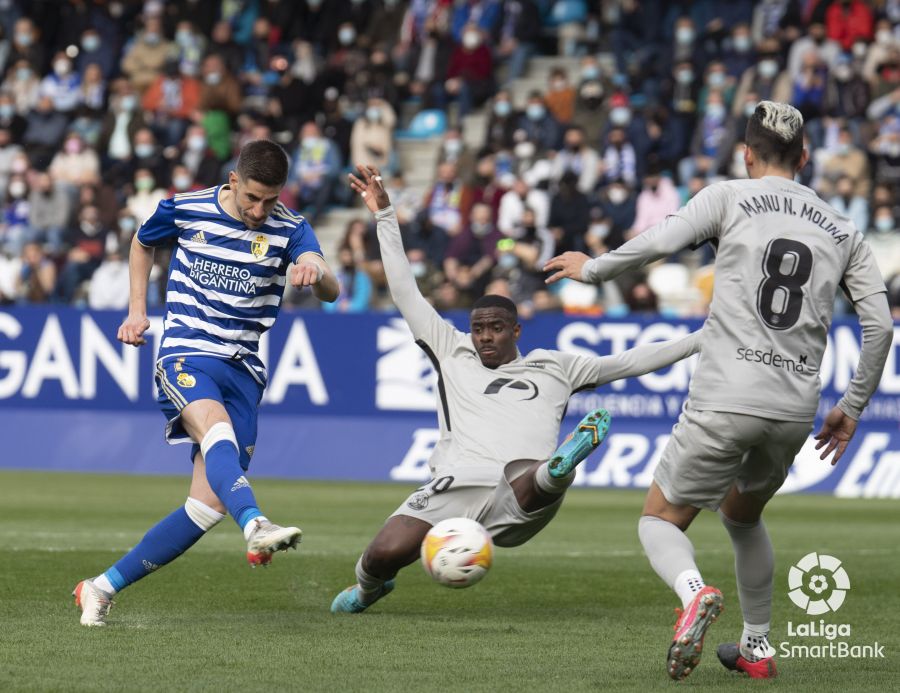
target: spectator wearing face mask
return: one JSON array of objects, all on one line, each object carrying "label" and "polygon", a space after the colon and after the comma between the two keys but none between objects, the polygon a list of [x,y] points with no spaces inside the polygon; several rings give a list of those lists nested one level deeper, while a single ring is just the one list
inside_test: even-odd
[{"label": "spectator wearing face mask", "polygon": [[457,128],[450,128],[444,135],[442,144],[438,154],[437,167],[446,162],[454,164],[460,179],[469,180],[474,173],[476,161],[474,153],[468,147],[462,136],[461,130]]},{"label": "spectator wearing face mask", "polygon": [[362,261],[357,261],[352,250],[348,244],[342,244],[338,251],[338,266],[336,273],[340,286],[340,296],[338,300],[332,303],[322,303],[324,312],[357,313],[366,311],[369,307],[372,297],[372,281],[364,269]]},{"label": "spectator wearing face mask", "polygon": [[498,253],[497,244],[503,237],[492,221],[491,208],[485,204],[474,204],[471,210],[469,220],[458,233],[451,238],[443,265],[445,277],[456,286],[458,290],[473,300],[482,294],[487,283],[490,279],[490,273],[497,261]]},{"label": "spectator wearing face mask", "polygon": [[295,196],[296,208],[314,224],[331,199],[336,181],[341,168],[340,156],[336,145],[323,135],[318,126],[313,122],[307,122],[301,129],[299,142],[292,164],[287,189]]},{"label": "spectator wearing face mask", "polygon": [[[9,130],[0,128],[0,190],[5,190],[11,173],[13,164],[17,157],[24,157],[21,146],[12,141]],[[27,162],[23,170],[27,170]]]},{"label": "spectator wearing face mask", "polygon": [[747,93],[752,92],[756,94],[759,100],[769,100],[781,102],[789,102],[791,94],[791,76],[780,68],[780,43],[775,39],[770,38],[760,42],[757,63],[746,70],[741,77],[733,104],[733,115],[738,115],[746,100]]},{"label": "spectator wearing face mask", "polygon": [[130,82],[123,79],[113,83],[111,90],[110,107],[103,121],[97,143],[97,148],[105,167],[112,163],[127,163],[133,155],[132,143],[137,132],[146,126],[139,104],[139,99]]},{"label": "spectator wearing face mask", "polygon": [[50,252],[55,255],[61,251],[65,233],[72,211],[72,196],[63,185],[56,183],[48,172],[35,173],[33,186],[28,197],[30,236],[34,239],[44,243]]},{"label": "spectator wearing face mask", "polygon": [[123,73],[128,77],[138,94],[142,94],[163,70],[166,60],[172,52],[172,44],[164,38],[162,23],[159,17],[153,16],[146,16],[144,20],[144,28],[137,35],[122,59],[121,68]]},{"label": "spectator wearing face mask", "polygon": [[127,308],[130,289],[128,262],[124,258],[123,253],[119,246],[119,242],[114,235],[109,235],[107,243],[107,248],[102,261],[91,276],[87,297],[88,306],[93,310],[123,310]]},{"label": "spectator wearing face mask", "polygon": [[179,147],[179,155],[177,159],[187,170],[196,184],[202,189],[216,185],[219,181],[222,162],[209,146],[204,127],[200,125],[192,125],[188,128],[182,143]]},{"label": "spectator wearing face mask", "polygon": [[0,243],[4,252],[11,256],[18,256],[26,242],[35,240],[29,226],[29,207],[28,199],[29,191],[25,176],[21,174],[12,174],[9,179],[4,196],[4,203],[0,225]]},{"label": "spectator wearing face mask", "polygon": [[736,80],[740,79],[746,70],[756,63],[756,52],[749,25],[741,22],[732,29],[730,40],[726,41],[722,53],[721,59],[729,76]]},{"label": "spectator wearing face mask", "polygon": [[858,134],[859,126],[871,101],[869,85],[859,73],[849,58],[841,56],[837,61],[833,71],[833,79],[829,80],[827,102],[829,106],[829,114],[835,117],[846,119],[854,133]]},{"label": "spectator wearing face mask", "polygon": [[30,65],[36,70],[42,70],[45,66],[45,46],[42,40],[41,32],[32,19],[28,17],[20,17],[15,21],[12,34],[12,44],[9,59],[9,63],[24,63]]},{"label": "spectator wearing face mask", "polygon": [[68,239],[71,247],[66,256],[65,262],[61,269],[55,291],[55,300],[67,304],[72,303],[81,290],[82,283],[89,279],[102,261],[105,251],[108,230],[103,228],[97,208],[90,204],[82,208],[78,216],[78,224]]},{"label": "spectator wearing face mask", "polygon": [[577,127],[570,127],[565,131],[563,148],[554,157],[551,164],[551,176],[554,181],[560,181],[567,172],[575,173],[577,180],[577,187],[583,193],[588,194],[592,192],[597,182],[599,176],[601,160],[596,150],[588,145],[583,131]]},{"label": "spectator wearing face mask", "polygon": [[433,94],[437,108],[446,109],[448,99],[458,100],[458,118],[461,119],[475,107],[482,105],[494,90],[493,63],[490,49],[484,44],[484,37],[477,25],[469,24],[464,29],[460,45],[456,47],[451,55],[445,81],[435,84]]},{"label": "spectator wearing face mask", "polygon": [[59,52],[53,58],[53,71],[41,80],[40,95],[49,97],[53,104],[53,108],[62,113],[71,113],[81,104],[81,76],[72,70],[72,62],[64,52]]},{"label": "spectator wearing face mask", "polygon": [[627,241],[633,238],[652,226],[663,221],[667,216],[677,211],[681,205],[681,200],[677,189],[669,177],[662,176],[657,166],[652,166],[643,180],[642,190],[638,196],[636,204],[636,217],[632,227],[625,235]]},{"label": "spectator wearing face mask", "polygon": [[705,70],[709,57],[704,47],[703,37],[698,35],[698,30],[695,26],[692,18],[685,15],[678,18],[675,22],[670,52],[668,57],[667,64],[674,65],[681,63],[689,63],[699,74]]},{"label": "spectator wearing face mask", "polygon": [[514,110],[511,93],[505,90],[500,90],[494,97],[491,104],[489,117],[485,135],[485,147],[494,153],[504,149],[511,149],[514,145],[514,134],[520,114]]},{"label": "spectator wearing face mask", "polygon": [[881,65],[888,63],[894,50],[900,47],[900,39],[895,35],[893,26],[888,18],[881,18],[876,25],[874,42],[868,47],[861,69],[861,74],[867,81],[874,82],[877,78],[878,69]]},{"label": "spectator wearing face mask", "polygon": [[100,180],[100,162],[95,150],[85,145],[84,141],[78,133],[70,132],[64,140],[62,149],[53,158],[49,168],[49,173],[58,184],[74,189],[81,186],[98,184]]},{"label": "spectator wearing face mask", "polygon": [[608,234],[604,238],[604,243],[610,250],[614,250],[625,242],[625,233],[633,227],[636,214],[636,196],[629,185],[622,179],[617,179],[612,181],[602,192],[599,199],[600,216],[609,222]]},{"label": "spectator wearing face mask", "polygon": [[549,230],[553,237],[557,254],[569,251],[584,251],[583,236],[590,223],[590,203],[587,196],[578,189],[576,174],[567,171],[559,181],[556,194],[551,197],[549,218],[547,224]]},{"label": "spectator wearing face mask", "polygon": [[16,113],[25,117],[36,105],[40,97],[41,78],[33,66],[27,60],[18,60],[8,69],[6,78],[2,84],[2,91],[12,95]]},{"label": "spectator wearing face mask", "polygon": [[869,196],[871,182],[868,158],[865,152],[854,144],[851,131],[846,127],[842,127],[839,131],[836,146],[830,151],[824,151],[816,157],[822,162],[819,168],[820,179],[814,187],[826,199],[837,194],[836,184],[839,179],[843,177],[847,178],[852,185],[852,193],[865,199]]},{"label": "spectator wearing face mask", "polygon": [[719,92],[711,91],[709,95],[706,109],[697,123],[691,143],[688,156],[679,163],[679,179],[684,183],[696,175],[707,177],[717,174],[717,166],[721,158],[723,145],[728,141],[728,113],[724,98]]},{"label": "spectator wearing face mask", "polygon": [[621,127],[615,127],[610,129],[606,139],[606,145],[603,150],[602,167],[604,182],[610,182],[614,180],[621,180],[630,186],[635,185],[637,177],[637,158],[634,146],[628,140],[627,131]]},{"label": "spectator wearing face mask", "polygon": [[351,161],[364,162],[379,169],[386,175],[391,175],[396,166],[393,139],[393,133],[396,122],[396,115],[392,107],[382,99],[372,98],[367,101],[363,117],[357,119],[353,126],[350,139]]},{"label": "spectator wearing face mask", "polygon": [[570,84],[566,71],[561,68],[554,68],[550,74],[548,86],[544,99],[546,106],[556,120],[563,125],[569,124],[573,120],[577,90]]},{"label": "spectator wearing face mask", "polygon": [[562,127],[547,108],[542,94],[538,91],[532,91],[529,95],[525,109],[518,122],[518,128],[524,131],[527,140],[535,143],[540,151],[555,150],[561,146],[562,134]]},{"label": "spectator wearing face mask", "polygon": [[32,304],[48,303],[51,299],[57,282],[57,271],[56,266],[52,259],[48,257],[39,243],[31,242],[25,245],[22,252],[22,259],[19,274],[16,281],[16,294],[19,300],[25,303]]},{"label": "spectator wearing face mask", "polygon": [[76,59],[75,69],[83,78],[87,67],[92,64],[97,64],[104,79],[109,79],[114,74],[116,66],[116,59],[115,46],[109,41],[104,41],[96,28],[90,27],[81,33],[80,44],[80,50]]},{"label": "spectator wearing face mask", "polygon": [[811,52],[815,54],[821,63],[827,66],[829,70],[833,69],[843,52],[839,43],[827,37],[825,23],[817,22],[812,22],[809,27],[806,35],[802,36],[792,43],[787,57],[786,69],[794,81],[799,78],[803,68],[805,57]]},{"label": "spectator wearing face mask", "polygon": [[171,185],[167,192],[167,197],[186,192],[192,192],[203,189],[203,186],[196,183],[189,169],[184,164],[178,164],[173,167],[171,177]]},{"label": "spectator wearing face mask", "polygon": [[228,70],[222,58],[212,53],[204,59],[202,69],[203,83],[201,89],[199,108],[203,113],[202,124],[205,128],[209,147],[213,150],[218,158],[225,160],[231,155],[231,120],[239,112],[242,102],[242,93],[238,81]]},{"label": "spectator wearing face mask", "polygon": [[135,173],[133,186],[135,192],[126,198],[126,207],[129,213],[137,219],[139,224],[143,224],[155,211],[160,201],[165,199],[166,194],[164,189],[158,186],[152,172],[148,169],[138,169]]},{"label": "spectator wearing face mask", "polygon": [[178,62],[170,59],[166,64],[164,72],[155,78],[143,96],[141,101],[145,116],[156,134],[165,147],[177,144],[184,135],[190,118],[199,107],[201,87],[199,81],[192,77],[182,74]]}]

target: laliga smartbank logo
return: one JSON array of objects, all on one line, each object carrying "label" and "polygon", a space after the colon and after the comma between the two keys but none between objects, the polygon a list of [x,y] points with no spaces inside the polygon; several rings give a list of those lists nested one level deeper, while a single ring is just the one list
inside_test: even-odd
[{"label": "laliga smartbank logo", "polygon": [[843,603],[850,586],[849,576],[836,557],[813,552],[808,554],[790,568],[788,580],[790,591],[788,596],[794,604],[803,609],[810,615],[819,615],[838,610]]},{"label": "laliga smartbank logo", "polygon": [[[843,604],[850,589],[850,579],[840,560],[830,555],[811,552],[790,567],[788,578],[789,599],[809,616],[817,616],[837,612]],[[843,639],[852,637],[852,629],[850,623],[832,623],[821,618],[816,621],[794,623],[789,620],[787,624],[787,636],[803,640],[785,641],[780,643],[778,652],[781,657],[826,659],[835,658],[884,658],[884,646],[876,642],[869,644],[859,644]]]}]

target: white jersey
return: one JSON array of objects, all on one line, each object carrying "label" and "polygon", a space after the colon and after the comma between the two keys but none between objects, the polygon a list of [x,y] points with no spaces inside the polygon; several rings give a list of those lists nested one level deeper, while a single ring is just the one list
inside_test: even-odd
[{"label": "white jersey", "polygon": [[819,372],[832,316],[834,299],[839,285],[854,302],[886,290],[868,245],[849,219],[821,200],[811,189],[783,177],[715,183],[701,191],[682,209],[620,249],[589,262],[584,277],[603,280],[685,246],[710,241],[717,245],[713,300],[703,334],[700,361],[691,381],[690,398],[694,408],[742,413],[793,421],[810,421],[815,417],[820,389]]},{"label": "white jersey", "polygon": [[429,463],[434,477],[450,475],[465,479],[468,484],[496,485],[506,463],[517,459],[539,460],[549,458],[557,446],[561,422],[570,396],[577,391],[665,367],[694,353],[698,347],[700,333],[693,333],[679,340],[645,345],[614,356],[592,357],[550,350],[538,349],[494,369],[485,367],[476,351],[470,335],[460,331],[444,320],[419,293],[403,249],[398,225],[392,207],[376,214],[383,262],[394,301],[409,325],[417,342],[433,362],[438,375],[440,437]]}]

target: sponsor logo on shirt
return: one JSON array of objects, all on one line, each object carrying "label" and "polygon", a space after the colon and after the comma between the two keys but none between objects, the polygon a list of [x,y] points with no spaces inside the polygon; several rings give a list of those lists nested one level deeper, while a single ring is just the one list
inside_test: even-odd
[{"label": "sponsor logo on shirt", "polygon": [[224,289],[228,291],[248,295],[256,295],[257,287],[249,270],[235,265],[217,262],[204,258],[196,258],[191,265],[190,272],[191,279],[202,285],[216,289]]},{"label": "sponsor logo on shirt", "polygon": [[780,369],[795,373],[806,373],[813,371],[807,363],[807,355],[801,355],[796,359],[778,354],[771,349],[766,350],[743,347],[738,347],[736,359],[753,363],[757,363],[771,367]]},{"label": "sponsor logo on shirt", "polygon": [[539,389],[533,381],[526,379],[496,378],[485,389],[483,394],[488,395],[496,395],[506,391],[513,391],[522,395],[515,398],[519,401],[527,401],[535,399],[539,394]]}]

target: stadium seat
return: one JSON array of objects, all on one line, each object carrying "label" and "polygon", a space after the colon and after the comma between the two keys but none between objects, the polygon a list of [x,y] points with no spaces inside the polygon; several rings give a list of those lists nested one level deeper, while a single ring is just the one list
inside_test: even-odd
[{"label": "stadium seat", "polygon": [[443,111],[435,109],[421,111],[415,115],[406,130],[396,132],[395,137],[402,139],[426,139],[437,136],[443,135],[447,127],[447,120],[446,115]]}]

